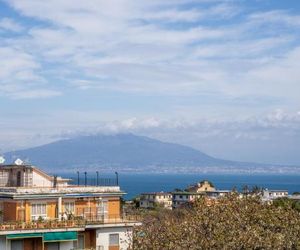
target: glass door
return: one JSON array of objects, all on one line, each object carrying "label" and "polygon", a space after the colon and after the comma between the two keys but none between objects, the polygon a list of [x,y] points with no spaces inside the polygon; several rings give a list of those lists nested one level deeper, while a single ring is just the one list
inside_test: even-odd
[{"label": "glass door", "polygon": [[104,200],[99,200],[97,203],[97,219],[100,220],[106,220],[108,217],[108,202]]}]

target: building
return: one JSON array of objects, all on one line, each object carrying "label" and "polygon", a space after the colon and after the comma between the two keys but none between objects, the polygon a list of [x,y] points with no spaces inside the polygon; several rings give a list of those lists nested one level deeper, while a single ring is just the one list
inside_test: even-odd
[{"label": "building", "polygon": [[195,200],[205,196],[205,193],[189,192],[184,191],[180,191],[178,192],[173,192],[172,195],[172,208],[178,208],[184,206],[189,203],[194,202]]},{"label": "building", "polygon": [[176,208],[181,207],[189,203],[193,202],[197,199],[202,198],[200,197],[205,197],[206,199],[207,204],[209,204],[215,200],[216,199],[224,197],[230,194],[232,192],[228,190],[217,190],[211,182],[206,180],[204,180],[200,182],[187,188],[186,191],[173,192],[172,195],[172,208]]},{"label": "building", "polygon": [[211,182],[207,180],[204,180],[200,182],[187,188],[187,191],[192,192],[197,192],[195,193],[204,192],[216,191],[215,187],[214,186]]},{"label": "building", "polygon": [[157,206],[159,206],[165,208],[172,209],[172,194],[167,192],[156,192],[152,193],[145,193],[141,194],[139,204],[140,208],[154,208]]},{"label": "building", "polygon": [[132,217],[128,217],[122,213],[120,199],[123,194],[116,182],[112,185],[108,186],[78,186],[68,184],[69,180],[59,177],[49,175],[35,167],[30,165],[27,165],[23,164],[4,165],[0,165],[0,249],[13,250],[59,250],[82,249],[112,250],[127,249],[130,239],[133,226],[139,224],[136,219]]},{"label": "building", "polygon": [[262,195],[262,200],[266,202],[268,202],[278,198],[287,197],[288,197],[288,191],[286,190],[272,190],[264,189]]},{"label": "building", "polygon": [[233,192],[229,190],[216,190],[214,191],[209,191],[205,192],[207,197],[213,199],[215,199],[225,197],[231,194]]}]

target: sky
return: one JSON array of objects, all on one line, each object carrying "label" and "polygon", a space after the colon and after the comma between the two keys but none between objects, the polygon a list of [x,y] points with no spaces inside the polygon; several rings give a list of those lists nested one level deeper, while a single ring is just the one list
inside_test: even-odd
[{"label": "sky", "polygon": [[88,1],[74,0],[0,0],[0,153],[39,145],[64,138],[101,133],[132,133],[191,146],[216,157],[233,160],[296,165],[300,164],[300,0],[92,0]]}]

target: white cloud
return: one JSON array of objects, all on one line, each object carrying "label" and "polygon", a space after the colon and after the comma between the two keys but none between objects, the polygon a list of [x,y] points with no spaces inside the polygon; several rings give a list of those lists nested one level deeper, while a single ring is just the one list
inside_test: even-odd
[{"label": "white cloud", "polygon": [[287,12],[288,11],[276,10],[272,10],[274,11],[261,12],[252,14],[249,16],[249,20],[250,20],[257,23],[276,23],[282,25],[282,24],[290,26],[300,26],[300,16],[298,15],[292,15]]},{"label": "white cloud", "polygon": [[[194,94],[208,91],[227,96],[243,97],[257,92],[257,85],[261,86],[261,96],[280,98],[291,98],[295,103],[299,97],[294,90],[291,96],[282,94],[282,85],[270,86],[273,81],[278,81],[279,77],[272,77],[273,68],[280,64],[281,58],[289,56],[298,37],[295,32],[282,32],[279,38],[271,29],[258,31],[261,23],[273,23],[277,15],[284,18],[286,25],[294,27],[298,17],[285,12],[251,13],[247,19],[246,14],[239,23],[227,24],[226,21],[216,24],[209,22],[218,19],[229,19],[241,13],[241,4],[225,1],[207,1],[195,2],[188,8],[186,4],[194,1],[91,1],[87,2],[77,1],[19,1],[15,0],[7,2],[23,15],[49,22],[47,27],[31,27],[27,36],[13,42],[30,54],[35,56],[35,60],[41,64],[59,63],[55,71],[62,81],[83,90],[93,88],[101,90],[106,89],[123,92],[139,92],[152,94],[170,92],[170,94]],[[282,66],[281,77],[290,70]],[[289,76],[286,82],[294,82]],[[187,26],[186,22],[195,22]],[[43,67],[40,72],[48,70]],[[205,7],[200,4],[206,2]]]},{"label": "white cloud", "polygon": [[0,32],[1,30],[1,29],[9,31],[18,32],[22,31],[23,29],[22,25],[21,25],[13,20],[14,19],[7,18],[4,18],[0,19]]},{"label": "white cloud", "polygon": [[36,61],[34,57],[27,53],[21,50],[16,48],[6,47],[0,47],[0,58],[5,58],[5,60],[0,60],[0,95],[10,97],[14,99],[20,99],[41,98],[59,95],[60,94],[58,91],[50,90],[46,88],[40,88],[45,86],[46,80],[37,72],[40,68],[40,64]]}]

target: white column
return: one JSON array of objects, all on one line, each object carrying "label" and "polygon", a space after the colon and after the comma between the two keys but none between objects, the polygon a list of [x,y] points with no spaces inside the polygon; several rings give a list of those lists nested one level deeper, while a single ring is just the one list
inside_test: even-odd
[{"label": "white column", "polygon": [[59,197],[58,200],[58,220],[61,220],[62,216],[62,197]]}]

